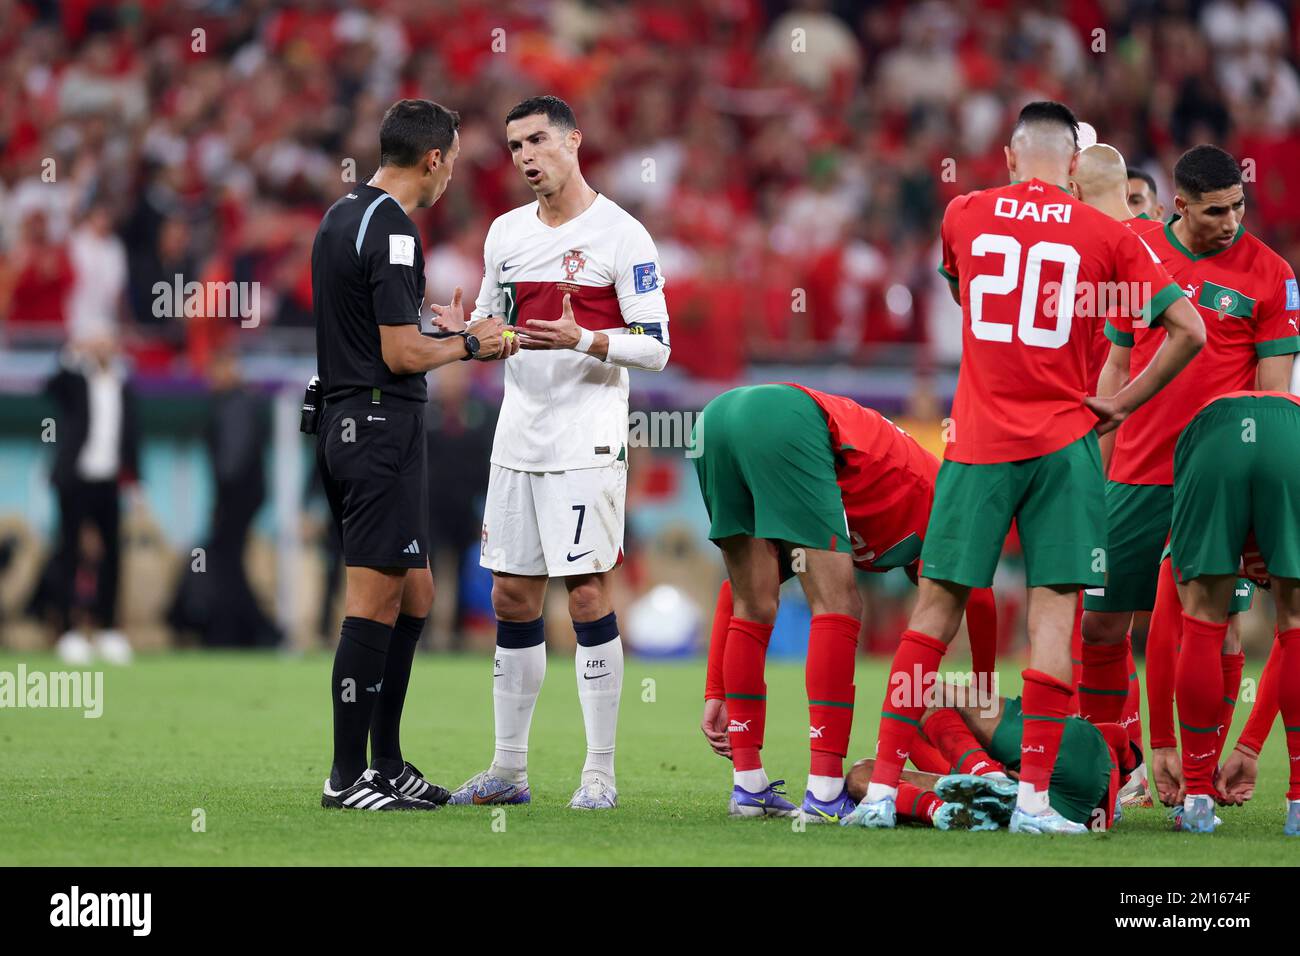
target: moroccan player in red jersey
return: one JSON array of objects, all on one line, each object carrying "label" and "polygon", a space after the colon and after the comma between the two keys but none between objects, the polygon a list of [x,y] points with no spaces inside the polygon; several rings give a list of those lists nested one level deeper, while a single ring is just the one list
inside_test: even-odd
[{"label": "moroccan player in red jersey", "polygon": [[1199,409],[1178,438],[1174,458],[1174,500],[1170,545],[1183,615],[1176,674],[1176,687],[1186,793],[1181,820],[1182,831],[1213,832],[1220,821],[1214,816],[1215,772],[1220,749],[1219,700],[1222,690],[1215,667],[1227,632],[1227,618],[1242,555],[1252,531],[1261,559],[1268,571],[1277,608],[1276,697],[1283,716],[1291,768],[1285,833],[1300,836],[1300,454],[1300,398],[1284,392],[1242,391],[1220,395]]},{"label": "moroccan player in red jersey", "polygon": [[[733,816],[801,815],[810,823],[837,822],[853,809],[843,773],[853,715],[853,674],[862,607],[854,570],[879,572],[903,566],[914,580],[940,463],[890,420],[850,400],[788,383],[737,388],[716,398],[704,409],[696,428],[696,468],[710,520],[709,536],[723,551],[730,580],[722,586],[713,625],[702,729],[715,751],[733,760],[734,776],[730,810]],[[807,791],[800,812],[769,779],[759,757],[765,730],[764,662],[783,580],[797,573],[813,614],[806,663],[811,761]],[[967,613],[976,678],[975,699],[997,697],[992,681],[996,618],[991,591],[974,594]],[[946,770],[949,764],[932,751],[925,769]]]},{"label": "moroccan player in red jersey", "polygon": [[[990,585],[1009,523],[1016,519],[1025,555],[1031,652],[1022,695],[1025,718],[1019,791],[1012,832],[1087,832],[1051,808],[1048,791],[1065,718],[1072,713],[1070,637],[1079,588],[1102,584],[1106,539],[1103,480],[1096,433],[1110,431],[1183,369],[1204,341],[1200,318],[1135,234],[1113,219],[1073,198],[1064,188],[1077,165],[1077,122],[1067,106],[1039,101],[1022,109],[1006,153],[1012,185],[958,196],[947,208],[942,228],[943,269],[964,312],[963,351],[950,435],[923,551],[919,599],[892,665],[871,782],[864,800],[845,823],[874,827],[894,826],[896,787],[931,684],[972,588]],[[1098,310],[1076,315],[1075,298],[1113,283],[1128,283],[1134,309],[1163,321],[1170,338],[1149,367],[1111,398],[1088,397]],[[1046,283],[1059,283],[1048,308]]]},{"label": "moroccan player in red jersey", "polygon": [[[1140,686],[1129,640],[1119,645],[1084,645],[1082,635],[1083,597],[1081,593],[1072,638],[1073,679],[1082,716],[1096,723],[1118,723],[1126,728],[1135,747],[1141,752]],[[1116,149],[1106,144],[1096,144],[1080,151],[1078,163],[1069,185],[1075,197],[1120,222],[1139,235],[1154,226],[1152,220],[1132,212],[1132,184],[1135,178]],[[1129,380],[1129,356],[1134,340],[1131,320],[1118,303],[1098,303],[1117,307],[1109,309],[1107,321],[1098,327],[1094,360],[1096,369],[1091,384],[1097,395],[1110,396],[1119,391]],[[1098,658],[1123,660],[1126,684],[1099,688],[1082,680],[1085,659],[1092,661]],[[1146,768],[1143,764],[1120,796],[1128,802],[1151,804],[1146,785]],[[1116,431],[1100,438],[1103,472],[1109,467]],[[1108,538],[1114,539],[1115,531],[1108,528]]]},{"label": "moroccan player in red jersey", "polygon": [[[1126,687],[1128,670],[1121,651],[1133,612],[1154,608],[1148,634],[1147,674],[1153,782],[1165,803],[1179,803],[1180,773],[1173,726],[1174,659],[1182,612],[1168,561],[1162,561],[1172,513],[1174,444],[1202,403],[1228,391],[1250,388],[1285,392],[1289,383],[1294,352],[1300,351],[1300,296],[1291,267],[1243,227],[1244,195],[1240,170],[1232,156],[1217,147],[1202,144],[1186,152],[1174,168],[1177,216],[1167,225],[1154,227],[1141,236],[1204,318],[1207,344],[1183,376],[1119,428],[1106,491],[1110,536],[1106,588],[1086,596],[1084,685],[1104,689]],[[1200,676],[1208,683],[1219,681],[1214,725],[1230,725],[1244,660],[1232,625],[1217,668]],[[1139,328],[1132,351],[1131,368],[1136,374],[1146,367],[1165,340],[1164,330]],[[1239,581],[1240,598],[1233,610],[1249,607],[1250,585]],[[1102,720],[1116,719],[1100,697],[1094,703]]]}]

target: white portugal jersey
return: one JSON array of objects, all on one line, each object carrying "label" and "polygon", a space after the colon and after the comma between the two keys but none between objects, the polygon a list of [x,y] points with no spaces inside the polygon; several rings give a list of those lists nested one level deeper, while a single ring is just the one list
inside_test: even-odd
[{"label": "white portugal jersey", "polygon": [[[637,220],[602,194],[583,212],[560,227],[550,228],[539,219],[537,201],[511,211],[495,219],[485,240],[483,283],[472,314],[476,317],[502,315],[508,325],[525,328],[531,319],[554,320],[561,317],[563,296],[568,293],[578,326],[610,335],[645,334],[669,345],[668,318],[658,256],[650,235]],[[606,466],[623,455],[628,433],[628,370],[571,349],[521,351],[504,362],[505,390],[491,455],[492,464],[524,472],[561,471]]]}]

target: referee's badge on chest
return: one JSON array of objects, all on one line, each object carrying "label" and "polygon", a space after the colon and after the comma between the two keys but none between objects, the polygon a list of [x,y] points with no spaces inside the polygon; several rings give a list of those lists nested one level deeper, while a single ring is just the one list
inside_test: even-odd
[{"label": "referee's badge on chest", "polygon": [[390,264],[409,266],[414,266],[415,248],[415,241],[414,236],[398,234],[389,234]]}]

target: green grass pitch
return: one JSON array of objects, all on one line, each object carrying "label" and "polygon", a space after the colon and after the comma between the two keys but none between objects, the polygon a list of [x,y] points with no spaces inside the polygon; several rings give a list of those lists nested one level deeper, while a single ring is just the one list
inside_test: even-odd
[{"label": "green grass pitch", "polygon": [[[1208,837],[1170,833],[1162,809],[1132,810],[1114,832],[1077,838],[1031,838],[1002,833],[952,834],[911,827],[883,833],[814,826],[797,833],[788,820],[730,820],[726,814],[730,766],[710,753],[698,729],[703,664],[629,660],[619,735],[620,808],[610,813],[582,813],[566,809],[583,758],[583,733],[571,657],[552,655],[531,736],[531,807],[445,809],[435,814],[365,814],[323,810],[318,799],[328,768],[330,729],[327,691],[331,658],[179,653],[144,657],[130,668],[105,670],[103,717],[90,720],[71,710],[0,709],[0,865],[515,865],[519,864],[718,865],[1294,865],[1300,843],[1281,834],[1287,760],[1279,728],[1265,750],[1256,798],[1245,807],[1224,809],[1221,832]],[[487,764],[491,750],[491,671],[487,658],[421,656],[413,673],[403,737],[406,756],[437,780],[452,787]],[[796,802],[806,774],[806,716],[801,665],[775,662],[768,669],[770,703],[765,758],[770,774],[786,777]],[[861,661],[857,676],[859,707],[853,746],[862,755],[872,750],[885,664]],[[62,670],[53,657],[21,657],[29,670]],[[15,672],[21,658],[0,654],[0,670]],[[205,832],[194,832],[195,810],[203,810]]]}]

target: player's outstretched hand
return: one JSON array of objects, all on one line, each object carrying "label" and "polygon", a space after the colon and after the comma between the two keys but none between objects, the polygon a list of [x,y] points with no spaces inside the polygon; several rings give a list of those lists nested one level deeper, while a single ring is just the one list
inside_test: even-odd
[{"label": "player's outstretched hand", "polygon": [[727,759],[731,759],[731,751],[727,729],[728,722],[725,701],[716,699],[710,699],[705,702],[704,713],[701,724],[701,728],[710,746],[716,754]]},{"label": "player's outstretched hand", "polygon": [[503,319],[495,316],[476,320],[469,325],[467,331],[478,338],[480,347],[475,359],[482,361],[491,361],[506,358],[515,353],[519,347],[513,334],[504,328]]},{"label": "player's outstretched hand", "polygon": [[1157,795],[1162,803],[1167,806],[1181,806],[1185,797],[1185,787],[1179,754],[1176,748],[1157,748],[1152,751],[1150,766],[1151,772],[1151,781],[1155,787]]},{"label": "player's outstretched hand", "polygon": [[546,320],[532,319],[520,324],[518,332],[522,348],[530,350],[569,349],[577,345],[581,337],[582,330],[577,324],[572,310],[570,293],[563,296],[562,314],[560,318],[555,320]]},{"label": "player's outstretched hand", "polygon": [[1099,420],[1094,430],[1099,436],[1104,435],[1118,428],[1129,413],[1121,409],[1114,398],[1104,398],[1097,396],[1085,396],[1084,401],[1085,406],[1096,415]]},{"label": "player's outstretched hand", "polygon": [[1232,752],[1220,770],[1216,783],[1219,798],[1222,803],[1232,805],[1242,805],[1253,796],[1258,772],[1258,756],[1239,745]]},{"label": "player's outstretched hand", "polygon": [[460,332],[466,330],[462,302],[462,290],[459,286],[454,289],[452,302],[448,305],[431,304],[431,310],[433,314],[432,323],[437,329],[448,332]]}]

